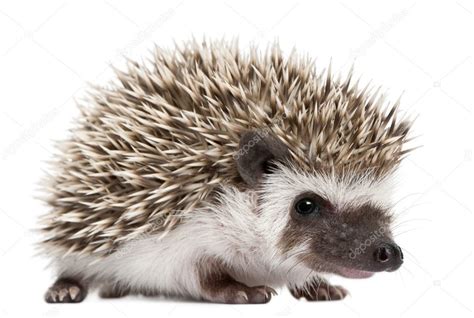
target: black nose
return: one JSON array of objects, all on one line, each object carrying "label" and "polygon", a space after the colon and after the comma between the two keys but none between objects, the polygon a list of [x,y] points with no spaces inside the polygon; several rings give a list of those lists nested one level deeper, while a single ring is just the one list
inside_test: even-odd
[{"label": "black nose", "polygon": [[401,248],[397,245],[393,243],[383,243],[376,248],[374,252],[374,260],[383,268],[387,271],[393,271],[397,269],[402,265],[403,261],[403,254]]}]

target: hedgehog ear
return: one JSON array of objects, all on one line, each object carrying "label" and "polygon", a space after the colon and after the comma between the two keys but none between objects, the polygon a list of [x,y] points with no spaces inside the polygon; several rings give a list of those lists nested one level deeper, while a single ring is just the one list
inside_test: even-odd
[{"label": "hedgehog ear", "polygon": [[254,186],[257,184],[264,173],[268,172],[270,161],[283,159],[288,156],[289,153],[286,145],[277,138],[273,136],[266,130],[252,130],[244,133],[241,137],[238,150],[234,157],[236,161],[238,171],[243,180],[250,186]]}]

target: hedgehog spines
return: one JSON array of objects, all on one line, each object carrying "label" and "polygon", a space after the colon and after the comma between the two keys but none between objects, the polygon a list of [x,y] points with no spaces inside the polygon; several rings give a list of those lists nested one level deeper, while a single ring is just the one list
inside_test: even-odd
[{"label": "hedgehog spines", "polygon": [[81,109],[81,117],[70,139],[64,143],[56,164],[57,174],[52,178],[51,195],[47,202],[53,209],[43,229],[48,235],[45,245],[65,249],[70,253],[99,255],[110,253],[122,242],[130,240],[144,233],[153,233],[172,228],[179,223],[179,216],[188,213],[210,198],[220,185],[241,183],[233,155],[237,150],[241,134],[250,129],[266,129],[289,148],[293,163],[304,170],[325,169],[336,171],[350,171],[356,174],[371,171],[376,178],[382,178],[392,172],[404,155],[410,123],[399,119],[397,109],[399,101],[383,110],[384,96],[377,91],[369,93],[369,86],[359,90],[359,81],[353,81],[353,70],[345,80],[333,78],[331,69],[318,74],[311,59],[301,59],[294,53],[287,59],[275,45],[263,55],[253,48],[248,54],[241,54],[236,45],[223,42],[199,44],[192,42],[172,52],[156,48],[151,66],[129,61],[127,72],[117,71],[118,82],[111,87],[95,90],[90,101],[92,106]]}]

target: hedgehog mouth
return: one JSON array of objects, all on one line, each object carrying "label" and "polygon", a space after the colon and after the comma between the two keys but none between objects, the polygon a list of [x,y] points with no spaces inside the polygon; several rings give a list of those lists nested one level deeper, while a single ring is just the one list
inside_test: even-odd
[{"label": "hedgehog mouth", "polygon": [[376,272],[363,270],[347,267],[341,266],[337,266],[335,272],[337,274],[341,276],[346,278],[357,279],[369,278],[373,276]]},{"label": "hedgehog mouth", "polygon": [[369,278],[373,276],[377,272],[380,270],[374,270],[366,268],[362,269],[355,266],[351,266],[346,264],[343,265],[339,263],[333,262],[325,262],[325,266],[324,264],[323,267],[327,273],[335,274],[345,278],[356,279],[360,279]]}]

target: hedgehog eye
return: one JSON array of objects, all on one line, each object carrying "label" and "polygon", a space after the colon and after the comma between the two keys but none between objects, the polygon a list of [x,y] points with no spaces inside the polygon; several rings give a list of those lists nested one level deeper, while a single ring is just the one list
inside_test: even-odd
[{"label": "hedgehog eye", "polygon": [[298,200],[295,205],[295,209],[299,214],[306,215],[313,213],[319,213],[321,208],[321,206],[311,198],[303,198],[299,200]]}]

